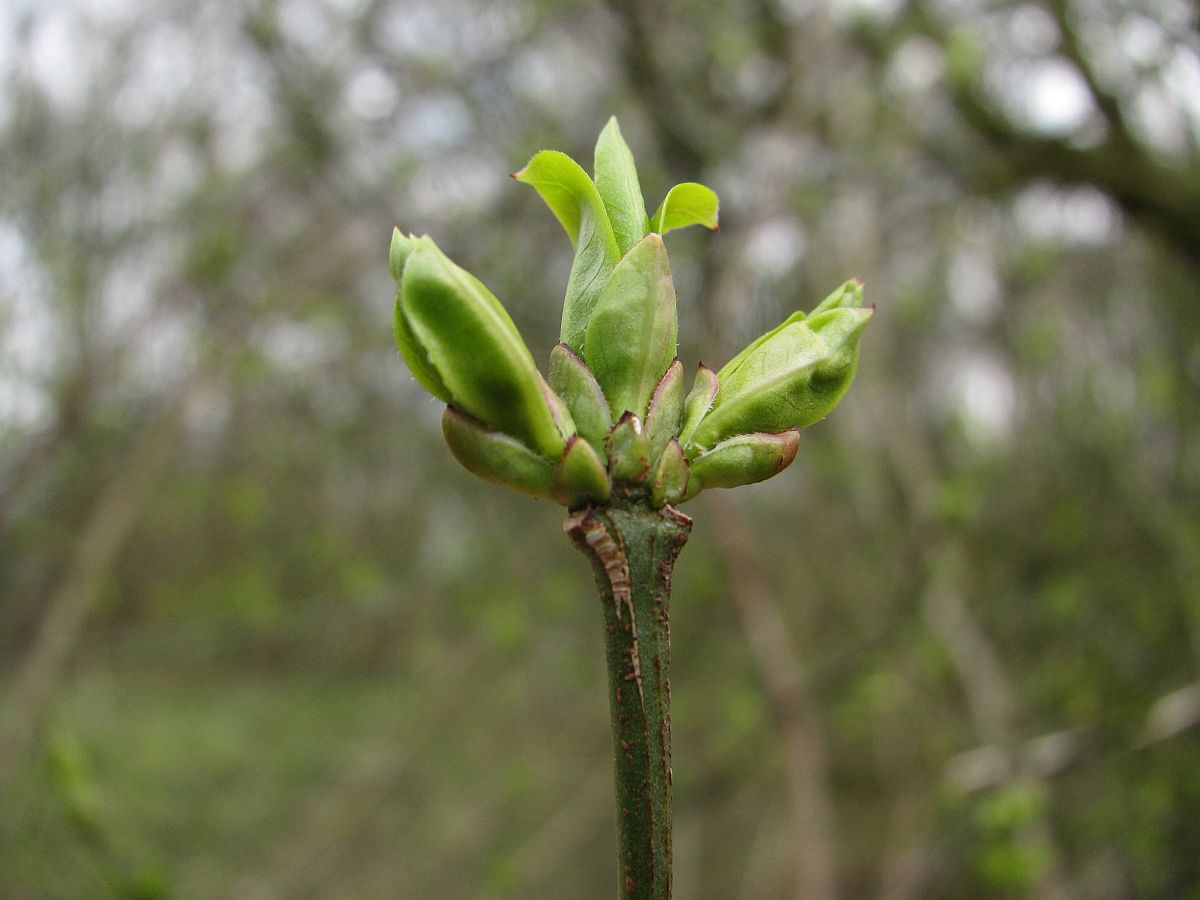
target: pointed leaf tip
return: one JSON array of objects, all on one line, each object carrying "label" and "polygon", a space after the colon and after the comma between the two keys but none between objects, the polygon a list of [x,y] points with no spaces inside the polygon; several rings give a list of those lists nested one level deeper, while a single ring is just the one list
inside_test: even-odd
[{"label": "pointed leaf tip", "polygon": [[859,308],[863,306],[863,284],[858,278],[851,278],[836,289],[808,314],[812,318],[834,309]]},{"label": "pointed leaf tip", "polygon": [[616,117],[612,116],[601,132],[595,148],[594,160],[595,182],[607,212],[620,255],[624,256],[649,231],[649,222],[633,156],[621,133]]},{"label": "pointed leaf tip", "polygon": [[416,241],[411,235],[405,236],[397,226],[393,228],[389,251],[389,269],[394,279],[398,284],[402,276],[404,267]]},{"label": "pointed leaf tip", "polygon": [[670,190],[650,222],[650,231],[663,235],[673,230],[694,225],[701,225],[713,231],[719,230],[718,216],[719,210],[719,200],[717,194],[705,185],[690,182],[677,185]]},{"label": "pointed leaf tip", "polygon": [[563,226],[576,250],[568,282],[562,317],[560,338],[576,351],[580,351],[591,312],[621,255],[604,202],[594,182],[574,160],[559,151],[541,151],[521,170],[513,175],[516,180],[533,186]]}]

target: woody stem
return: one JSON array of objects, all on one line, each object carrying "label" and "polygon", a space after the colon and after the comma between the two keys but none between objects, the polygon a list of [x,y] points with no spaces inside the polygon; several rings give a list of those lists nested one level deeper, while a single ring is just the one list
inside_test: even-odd
[{"label": "woody stem", "polygon": [[568,515],[565,532],[591,561],[601,597],[606,640],[606,656],[614,751],[620,900],[669,900],[671,893],[671,738],[669,661],[670,639],[668,612],[672,569],[691,531],[691,519],[669,507],[657,511],[643,505],[587,507]]}]

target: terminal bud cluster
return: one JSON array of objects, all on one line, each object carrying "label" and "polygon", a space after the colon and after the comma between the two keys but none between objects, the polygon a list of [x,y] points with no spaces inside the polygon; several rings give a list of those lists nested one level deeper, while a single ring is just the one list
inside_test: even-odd
[{"label": "terminal bud cluster", "polygon": [[594,179],[562,152],[542,151],[512,177],[535,188],[561,223],[576,248],[561,319],[561,342],[551,351],[547,376],[543,376],[507,311],[483,283],[448,259],[430,238],[393,233],[389,264],[397,285],[394,325],[397,344],[417,382],[446,405],[442,429],[452,453],[470,472],[532,496],[551,498],[571,509],[629,501],[657,508],[680,504],[708,488],[728,488],[765,480],[786,468],[796,456],[799,430],[829,415],[849,387],[857,365],[859,338],[874,310],[863,306],[861,283],[848,280],[808,314],[797,312],[747,347],[717,373],[700,363],[689,392],[677,353],[677,302],[663,235],[691,224],[717,229],[718,199],[708,187],[690,182],[673,187],[652,217],[647,214],[632,156],[613,118],[601,133],[596,147]]}]

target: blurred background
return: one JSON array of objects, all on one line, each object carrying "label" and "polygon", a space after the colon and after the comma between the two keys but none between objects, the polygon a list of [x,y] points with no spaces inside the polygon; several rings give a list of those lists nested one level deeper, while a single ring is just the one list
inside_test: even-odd
[{"label": "blurred background", "polygon": [[540,361],[553,345],[571,255],[567,238],[533,192],[506,178],[540,148],[565,149],[585,164],[606,117],[616,113],[639,162],[651,210],[675,181],[702,180],[721,194],[721,233],[680,232],[667,240],[680,295],[682,359],[718,367],[751,338],[856,275],[877,307],[854,388],[831,419],[805,431],[797,463],[773,482],[688,503],[697,527],[677,569],[673,615],[677,897],[687,898],[1198,898],[1200,882],[1200,23],[1189,0],[608,0],[267,0],[233,3],[211,0],[11,0],[0,14],[0,896],[14,898],[610,898],[615,875],[611,767],[600,620],[587,563],[561,534],[562,509],[481,483],[456,466],[439,437],[440,407],[417,387],[393,348],[387,251],[392,225],[432,236],[503,299]]}]

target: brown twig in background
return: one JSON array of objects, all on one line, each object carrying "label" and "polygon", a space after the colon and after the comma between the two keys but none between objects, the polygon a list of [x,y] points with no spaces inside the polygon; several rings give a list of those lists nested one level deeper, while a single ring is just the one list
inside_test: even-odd
[{"label": "brown twig in background", "polygon": [[817,711],[809,691],[790,632],[762,575],[764,569],[750,534],[750,525],[734,500],[721,496],[711,502],[719,507],[716,518],[723,524],[716,532],[728,569],[732,598],[765,689],[776,725],[784,743],[793,822],[795,858],[795,896],[808,900],[832,900],[838,896],[834,810],[828,782],[827,752]]},{"label": "brown twig in background", "polygon": [[0,721],[0,799],[35,744],[49,707],[105,580],[150,497],[154,484],[167,466],[177,439],[181,413],[202,379],[197,375],[182,383],[166,409],[157,419],[145,426],[128,455],[124,466],[101,492],[91,516],[80,533],[72,559],[59,586],[46,603],[45,612],[32,645],[14,677],[4,717]]}]

